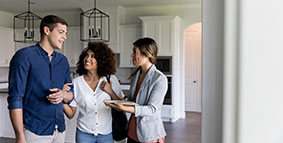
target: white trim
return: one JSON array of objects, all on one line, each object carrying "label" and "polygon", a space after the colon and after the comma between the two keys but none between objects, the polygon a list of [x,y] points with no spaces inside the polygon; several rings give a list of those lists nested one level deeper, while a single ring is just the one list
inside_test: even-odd
[{"label": "white trim", "polygon": [[225,19],[224,23],[225,27],[224,40],[224,68],[224,85],[223,83],[224,88],[223,93],[224,94],[223,99],[223,139],[222,137],[224,143],[237,143],[238,141],[238,101],[239,95],[238,97],[239,91],[239,64],[239,42],[240,44],[239,37],[239,17],[240,13],[239,8],[239,1],[235,0],[226,0],[224,7]]}]

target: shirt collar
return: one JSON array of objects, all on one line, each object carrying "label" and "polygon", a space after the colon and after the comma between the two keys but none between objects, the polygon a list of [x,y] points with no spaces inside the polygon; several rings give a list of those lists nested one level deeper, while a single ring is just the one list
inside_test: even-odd
[{"label": "shirt collar", "polygon": [[[38,45],[36,46],[40,48],[39,49],[44,56],[48,56],[48,53],[43,49],[39,43],[35,44]],[[54,59],[58,53],[57,51],[56,53],[55,49],[51,55]]]}]

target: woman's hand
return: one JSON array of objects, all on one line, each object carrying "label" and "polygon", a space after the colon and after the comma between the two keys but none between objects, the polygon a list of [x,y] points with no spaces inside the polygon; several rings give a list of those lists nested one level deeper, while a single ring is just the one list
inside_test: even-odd
[{"label": "woman's hand", "polygon": [[52,93],[50,94],[46,97],[49,101],[50,103],[54,104],[58,104],[63,101],[64,97],[65,99],[64,92],[64,91],[57,88],[53,88],[48,90]]},{"label": "woman's hand", "polygon": [[52,93],[48,95],[47,98],[48,99],[50,103],[54,104],[58,104],[64,100],[64,101],[66,102],[68,101],[65,101],[66,100],[66,96],[65,93],[69,91],[70,91],[71,88],[68,86],[73,84],[72,83],[68,83],[64,84],[63,90],[57,89],[59,88],[53,88],[48,90]]},{"label": "woman's hand", "polygon": [[113,91],[112,87],[111,83],[112,84],[111,80],[110,83],[109,83],[105,81],[103,81],[100,87],[101,89],[110,95],[112,95],[114,91]]},{"label": "woman's hand", "polygon": [[120,103],[110,103],[106,101],[104,101],[105,105],[109,106],[118,110],[125,111],[123,112],[135,113],[135,106],[124,105]]},{"label": "woman's hand", "polygon": [[63,90],[66,91],[70,91],[71,87],[69,86],[73,84],[71,83],[66,83],[65,85],[64,83]]}]

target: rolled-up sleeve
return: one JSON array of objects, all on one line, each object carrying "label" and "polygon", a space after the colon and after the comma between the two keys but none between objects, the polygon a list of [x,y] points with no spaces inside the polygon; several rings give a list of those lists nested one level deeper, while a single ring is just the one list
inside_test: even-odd
[{"label": "rolled-up sleeve", "polygon": [[155,81],[152,85],[153,87],[151,91],[149,96],[149,100],[147,104],[148,105],[136,105],[135,108],[135,117],[142,116],[151,116],[155,114],[156,112],[160,110],[161,111],[163,103],[164,98],[167,91],[168,86],[167,82],[167,78],[165,76],[161,76],[156,80]]},{"label": "rolled-up sleeve", "polygon": [[25,93],[26,85],[28,74],[28,65],[29,65],[28,61],[26,57],[22,51],[18,51],[13,57],[10,63],[9,76],[9,88],[8,86],[9,91],[9,95],[7,99],[8,101],[8,109],[16,109],[23,108],[23,98]]}]

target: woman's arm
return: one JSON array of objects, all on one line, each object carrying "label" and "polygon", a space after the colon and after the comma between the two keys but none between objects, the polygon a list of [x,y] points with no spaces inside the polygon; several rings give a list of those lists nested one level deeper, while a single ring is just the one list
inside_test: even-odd
[{"label": "woman's arm", "polygon": [[[68,105],[69,104],[63,104],[63,109],[65,110],[63,110],[66,115],[69,119],[72,119],[74,116],[76,112],[76,107]],[[68,86],[72,84],[73,83],[66,83],[65,85],[64,83],[63,91],[69,92],[71,88]]]},{"label": "woman's arm", "polygon": [[67,104],[63,104],[64,112],[69,119],[72,119],[74,116],[76,112],[76,107],[71,106]]},{"label": "woman's arm", "polygon": [[127,104],[127,106],[120,103],[114,103],[104,102],[106,105],[119,110],[130,113],[135,113],[135,106],[133,106],[129,105],[129,107]]},{"label": "woman's arm", "polygon": [[110,95],[111,99],[116,100],[121,100],[123,99],[117,96],[117,95],[112,88],[112,82],[109,83],[105,81],[103,81],[100,88],[108,94]]},{"label": "woman's arm", "polygon": [[109,82],[103,81],[101,85],[101,89],[106,92],[106,93],[110,95],[111,99],[116,100],[123,100],[124,95],[121,89],[121,88],[120,84],[116,76],[115,75],[111,75],[110,78]]}]

